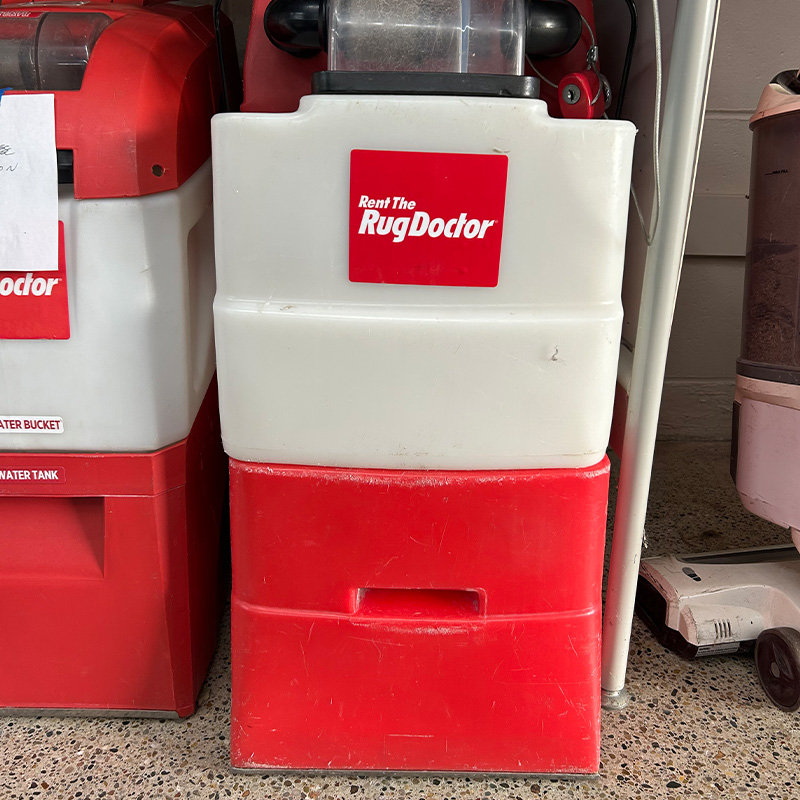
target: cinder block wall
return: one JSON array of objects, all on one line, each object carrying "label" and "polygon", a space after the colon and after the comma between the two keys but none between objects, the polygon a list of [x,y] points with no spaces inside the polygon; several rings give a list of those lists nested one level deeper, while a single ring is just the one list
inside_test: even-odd
[{"label": "cinder block wall", "polygon": [[663,438],[700,439],[725,439],[730,437],[730,415],[740,337],[751,145],[748,121],[767,82],[780,71],[800,68],[800,4],[795,0],[722,0],[719,25],[689,233],[675,316],[663,396],[659,435]]}]

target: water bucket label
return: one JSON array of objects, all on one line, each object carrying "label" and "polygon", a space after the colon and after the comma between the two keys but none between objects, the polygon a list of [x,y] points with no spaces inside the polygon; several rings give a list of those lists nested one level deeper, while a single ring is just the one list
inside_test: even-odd
[{"label": "water bucket label", "polygon": [[350,163],[349,276],[352,282],[424,285],[493,287],[498,283],[508,163],[508,156],[499,155],[353,150]]},{"label": "water bucket label", "polygon": [[66,478],[65,469],[61,467],[33,468],[26,467],[13,467],[9,468],[0,468],[0,484],[9,483],[66,483]]},{"label": "water bucket label", "polygon": [[63,222],[58,222],[58,271],[27,272],[13,271],[0,272],[0,339],[70,339],[70,330]]},{"label": "water bucket label", "polygon": [[61,417],[49,416],[16,416],[0,415],[0,435],[9,433],[16,434],[64,434],[64,425]]}]

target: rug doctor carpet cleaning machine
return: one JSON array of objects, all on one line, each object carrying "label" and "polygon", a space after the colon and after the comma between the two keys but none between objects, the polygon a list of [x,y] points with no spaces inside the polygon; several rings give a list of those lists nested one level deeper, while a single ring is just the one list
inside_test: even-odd
[{"label": "rug doctor carpet cleaning machine", "polygon": [[[9,179],[24,173],[31,142],[43,129],[31,121],[32,107],[49,102],[50,142],[43,145],[42,175],[51,165],[53,225],[43,235],[59,238],[58,263],[23,269],[4,252],[0,282],[0,709],[73,710],[183,716],[191,713],[215,646],[220,605],[218,562],[226,467],[220,444],[214,366],[212,303],[215,287],[209,123],[223,93],[212,9],[179,5],[90,2],[63,4],[34,3],[0,6],[0,87],[11,87],[0,99],[0,167]],[[0,243],[6,249],[15,243],[6,217]]]},{"label": "rug doctor carpet cleaning machine", "polygon": [[[230,459],[233,578],[231,759],[236,768],[588,773],[599,769],[600,597],[609,469],[606,457],[622,321],[620,296],[634,131],[628,122],[553,118],[537,95],[538,78],[524,75],[526,58],[567,52],[583,33],[581,16],[569,3],[432,0],[388,4],[369,0],[334,0],[321,4],[280,0],[267,8],[266,30],[275,45],[272,75],[245,70],[245,108],[256,81],[275,87],[282,70],[307,76],[297,111],[278,87],[259,98],[286,113],[219,114],[212,123],[218,280],[215,319],[223,442]],[[311,77],[309,63],[282,51],[316,55],[327,50],[327,68]],[[248,49],[265,34],[254,19]]]},{"label": "rug doctor carpet cleaning machine", "polygon": [[781,73],[765,88],[751,123],[753,146],[741,359],[737,363],[731,466],[738,493],[746,509],[789,530],[794,545],[642,560],[637,598],[638,610],[663,643],[689,657],[754,650],[758,675],[767,696],[783,710],[800,709],[800,534],[800,271],[798,218],[800,189],[795,177],[800,165],[800,82],[795,71]]}]

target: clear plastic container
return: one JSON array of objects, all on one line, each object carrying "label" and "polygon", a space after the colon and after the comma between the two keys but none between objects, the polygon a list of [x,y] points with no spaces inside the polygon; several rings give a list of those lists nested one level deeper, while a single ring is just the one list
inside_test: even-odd
[{"label": "clear plastic container", "polygon": [[18,90],[66,91],[79,89],[93,48],[102,32],[113,21],[106,14],[92,12],[47,12],[27,17],[4,17],[0,39],[0,86]]},{"label": "clear plastic container", "polygon": [[522,75],[524,67],[525,13],[523,0],[410,0],[404,3],[393,0],[330,0],[329,65],[330,70],[438,72]]},{"label": "clear plastic container", "polygon": [[795,178],[800,162],[800,115],[795,107],[794,113],[782,113],[766,117],[753,125],[754,134],[750,197],[750,221],[743,320],[742,358],[753,365],[784,368],[795,373],[800,384],[800,224],[797,213],[800,208],[800,185]]}]

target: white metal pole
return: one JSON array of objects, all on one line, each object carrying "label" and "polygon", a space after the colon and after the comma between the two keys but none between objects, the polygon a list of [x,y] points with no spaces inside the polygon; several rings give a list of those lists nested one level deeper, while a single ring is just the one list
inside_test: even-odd
[{"label": "white metal pole", "polygon": [[704,113],[718,12],[719,0],[679,0],[669,70],[661,137],[662,201],[659,226],[654,240],[647,252],[629,394],[603,628],[601,681],[604,707],[621,708],[627,703],[625,679],[639,565],[668,345],[682,262]]}]

